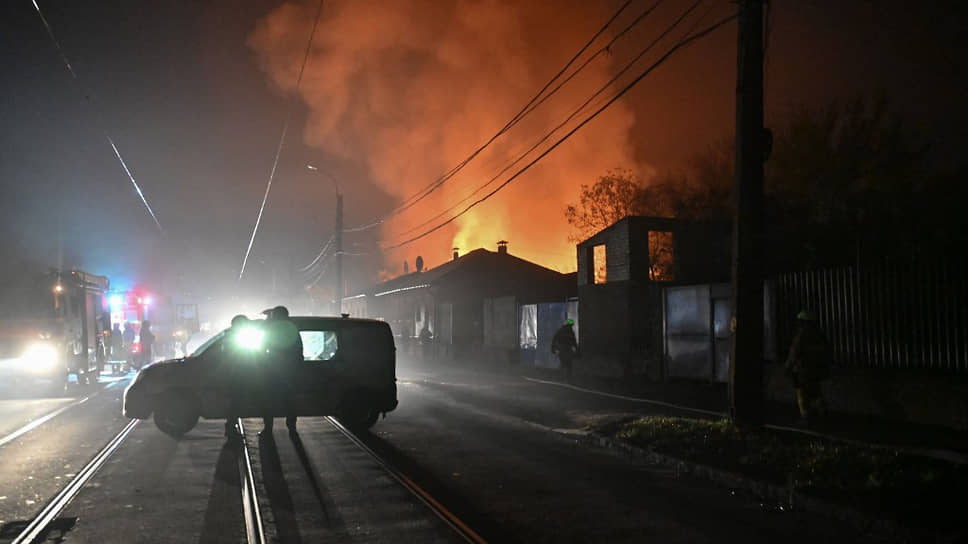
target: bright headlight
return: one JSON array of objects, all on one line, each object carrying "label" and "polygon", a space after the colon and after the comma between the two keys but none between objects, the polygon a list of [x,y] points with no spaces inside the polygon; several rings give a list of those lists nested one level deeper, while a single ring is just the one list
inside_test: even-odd
[{"label": "bright headlight", "polygon": [[59,357],[56,349],[48,344],[39,343],[30,345],[21,357],[21,364],[35,370],[47,370],[53,368],[58,362]]},{"label": "bright headlight", "polygon": [[252,327],[243,327],[235,335],[234,340],[239,347],[248,350],[257,350],[263,347],[264,332],[258,328]]}]

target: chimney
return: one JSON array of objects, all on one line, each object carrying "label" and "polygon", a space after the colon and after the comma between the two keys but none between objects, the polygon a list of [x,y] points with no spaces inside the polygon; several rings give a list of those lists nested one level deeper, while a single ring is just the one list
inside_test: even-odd
[{"label": "chimney", "polygon": [[498,247],[497,252],[500,254],[507,254],[507,249],[508,241],[504,240],[501,240],[496,243]]},{"label": "chimney", "polygon": [[459,248],[455,247],[453,249],[453,260],[457,260],[459,257]]}]

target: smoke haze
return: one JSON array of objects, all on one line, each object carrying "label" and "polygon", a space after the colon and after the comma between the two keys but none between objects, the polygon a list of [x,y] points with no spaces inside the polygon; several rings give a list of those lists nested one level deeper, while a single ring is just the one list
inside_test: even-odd
[{"label": "smoke haze", "polygon": [[[364,163],[373,182],[400,202],[416,193],[463,160],[509,121],[611,15],[611,8],[601,4],[479,1],[455,3],[414,0],[373,4],[362,2],[326,2],[298,96],[310,108],[304,135],[306,143],[340,159]],[[611,168],[636,168],[629,132],[634,120],[632,111],[619,102],[502,192],[436,233],[388,254],[387,262],[392,271],[421,254],[431,266],[447,259],[453,246],[465,252],[482,246],[494,250],[496,240],[509,239],[512,253],[564,270],[574,269],[574,251],[562,222],[562,211],[580,183],[592,180]],[[436,220],[421,225],[462,199],[499,172],[607,81],[616,70],[607,54],[594,61],[566,87],[491,146],[438,191],[382,226],[382,239],[391,244],[419,234],[466,206],[485,191]],[[274,86],[288,93],[294,89],[317,7],[314,3],[281,5],[258,23],[248,41]],[[489,191],[528,161],[521,161],[489,187]],[[347,217],[348,225],[368,222],[368,217]]]}]

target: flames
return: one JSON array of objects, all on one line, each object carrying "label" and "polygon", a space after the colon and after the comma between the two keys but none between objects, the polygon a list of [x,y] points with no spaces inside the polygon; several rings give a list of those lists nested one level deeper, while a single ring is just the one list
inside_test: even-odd
[{"label": "flames", "polygon": [[[434,0],[403,0],[373,4],[343,0],[327,2],[298,95],[309,109],[304,141],[335,159],[359,165],[374,184],[400,202],[418,192],[461,161],[499,130],[563,65],[609,15],[607,6],[587,2],[509,3],[494,1],[447,3]],[[497,240],[508,239],[513,254],[562,271],[575,270],[575,253],[562,212],[567,202],[575,200],[580,183],[590,183],[611,168],[635,168],[629,134],[634,119],[631,110],[619,102],[502,191],[447,226],[407,246],[385,252],[385,263],[399,274],[403,261],[422,254],[429,268],[449,259],[452,246],[464,253],[479,247],[495,250]],[[385,223],[379,236],[387,246],[424,232],[484,195],[533,158],[534,154],[502,174],[498,173],[597,89],[615,72],[607,57],[593,63],[575,80],[484,151],[457,175],[416,205]],[[293,92],[316,11],[316,2],[282,5],[263,18],[250,35],[249,44],[272,84],[285,92]],[[347,224],[360,223],[388,211],[373,209],[369,217],[347,217]],[[349,188],[347,198],[365,202],[366,193]],[[495,176],[497,181],[475,196],[467,196]],[[453,206],[437,220],[431,219]]]}]

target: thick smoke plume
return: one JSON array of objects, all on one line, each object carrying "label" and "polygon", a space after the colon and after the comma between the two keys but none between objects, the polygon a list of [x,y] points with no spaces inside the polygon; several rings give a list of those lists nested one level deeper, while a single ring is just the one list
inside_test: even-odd
[{"label": "thick smoke plume", "polygon": [[[586,2],[504,2],[493,0],[458,2],[403,0],[383,2],[327,1],[299,92],[310,113],[304,136],[306,143],[342,160],[362,164],[375,184],[402,202],[460,162],[509,121],[609,17],[613,6]],[[574,270],[575,253],[562,212],[567,202],[574,200],[580,183],[590,183],[611,168],[636,168],[628,135],[634,119],[631,110],[619,102],[505,189],[452,224],[408,246],[387,253],[389,270],[399,273],[402,262],[422,255],[430,266],[448,260],[453,246],[465,253],[480,246],[494,251],[497,240],[509,239],[511,253],[560,270]],[[602,55],[561,91],[494,144],[428,198],[383,225],[381,236],[389,244],[422,232],[440,220],[416,227],[459,201],[491,178],[606,82],[616,70],[609,55]],[[272,83],[286,93],[294,90],[317,4],[283,4],[260,21],[248,41]],[[347,217],[348,226],[382,215],[388,210],[372,210],[372,217]],[[523,161],[500,177],[491,189],[528,161]]]}]

